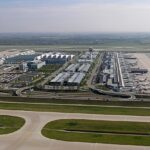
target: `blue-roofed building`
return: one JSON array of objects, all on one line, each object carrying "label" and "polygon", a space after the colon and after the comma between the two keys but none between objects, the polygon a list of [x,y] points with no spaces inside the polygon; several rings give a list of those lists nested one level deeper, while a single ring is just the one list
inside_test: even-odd
[{"label": "blue-roofed building", "polygon": [[18,55],[10,58],[6,58],[5,63],[10,64],[17,64],[22,62],[33,61],[35,58],[36,56],[37,58],[38,54],[34,54],[32,55]]}]

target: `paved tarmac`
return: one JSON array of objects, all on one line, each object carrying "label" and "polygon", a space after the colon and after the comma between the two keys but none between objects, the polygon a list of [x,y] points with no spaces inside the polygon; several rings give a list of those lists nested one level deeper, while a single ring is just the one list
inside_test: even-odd
[{"label": "paved tarmac", "polygon": [[43,112],[33,112],[5,110],[0,110],[0,115],[7,115],[18,116],[22,117],[26,119],[26,122],[24,126],[19,130],[17,132],[6,135],[0,135],[0,150],[149,150],[150,148],[150,147],[140,146],[117,145],[107,144],[87,143],[72,142],[68,142],[53,140],[46,138],[41,135],[41,130],[44,126],[44,125],[50,121],[51,121],[59,119],[81,119],[102,120],[123,121],[129,121],[146,122],[150,122],[150,117],[138,116],[134,116],[104,115],[84,114],[75,114],[63,113]]}]

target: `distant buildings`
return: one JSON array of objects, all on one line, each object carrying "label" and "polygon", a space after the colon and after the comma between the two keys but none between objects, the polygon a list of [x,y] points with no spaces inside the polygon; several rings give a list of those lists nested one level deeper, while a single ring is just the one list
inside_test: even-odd
[{"label": "distant buildings", "polygon": [[[143,85],[149,85],[149,81],[147,81],[146,73],[147,75],[149,70],[147,69],[142,65],[140,63],[141,60],[137,59],[134,55],[122,53],[114,52],[104,52],[103,55],[102,63],[100,67],[100,72],[98,75],[98,83],[100,83],[100,85],[105,86],[115,91],[128,92],[133,92],[137,91],[142,88]],[[144,81],[140,81],[143,80],[144,77]]]},{"label": "distant buildings", "polygon": [[78,71],[78,70],[80,66],[80,64],[76,63],[78,64],[72,64],[68,66],[65,70],[67,72],[74,72]]},{"label": "distant buildings", "polygon": [[46,64],[45,61],[37,60],[29,62],[27,64],[29,70],[34,71],[41,68],[42,67]]},{"label": "distant buildings", "polygon": [[[36,53],[33,51],[29,51],[20,53],[7,57],[6,57],[4,62],[8,64],[18,64],[23,62],[34,61],[41,61],[46,63],[46,65],[51,64],[64,64],[68,61],[72,59],[74,56],[75,55],[71,55],[63,53],[56,53],[52,52],[40,54]],[[0,61],[1,63],[1,58]]]},{"label": "distant buildings", "polygon": [[79,86],[81,82],[84,78],[86,74],[84,73],[77,72],[73,73],[67,72],[63,72],[59,74],[54,78],[54,79],[50,81],[50,85],[53,86]]},{"label": "distant buildings", "polygon": [[27,72],[28,71],[28,67],[26,62],[24,62],[19,65],[19,70],[21,70],[23,72]]},{"label": "distant buildings", "polygon": [[94,51],[90,49],[88,52],[86,52],[80,56],[78,60],[74,63],[70,64],[64,71],[64,72],[59,73],[58,75],[49,82],[49,87],[47,84],[46,89],[60,90],[62,89],[73,90],[77,90],[81,84],[83,80],[88,72],[93,62],[96,58],[98,56],[98,52]]},{"label": "distant buildings", "polygon": [[50,81],[50,85],[59,86],[61,85],[66,86],[66,85],[69,86],[79,86],[86,75],[86,74],[88,71],[91,65],[92,64],[82,64],[76,63],[78,64],[72,64],[68,66],[65,70],[65,72],[63,72],[57,75],[54,79]]},{"label": "distant buildings", "polygon": [[35,57],[39,55],[40,54],[36,54],[34,51],[30,50],[32,51],[28,51],[15,54],[8,57],[9,56],[6,57],[4,63],[9,64],[19,64],[23,62],[32,61],[36,58]]},{"label": "distant buildings", "polygon": [[35,59],[38,60],[45,61],[47,65],[48,64],[64,64],[68,61],[72,59],[74,56],[75,55],[70,55],[62,53],[57,53],[49,52],[51,53],[46,53],[36,57]]},{"label": "distant buildings", "polygon": [[74,73],[73,76],[70,77],[67,84],[69,86],[79,86],[81,82],[84,78],[86,74],[84,73],[76,72],[78,73]]},{"label": "distant buildings", "polygon": [[95,60],[98,54],[98,52],[96,51],[91,51],[91,50],[87,52],[80,56],[80,57],[78,61],[80,63],[92,63],[94,60],[94,58]]}]

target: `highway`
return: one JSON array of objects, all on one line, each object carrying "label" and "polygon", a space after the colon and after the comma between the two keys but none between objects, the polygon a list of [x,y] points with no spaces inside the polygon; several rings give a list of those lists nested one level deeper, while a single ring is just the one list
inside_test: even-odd
[{"label": "highway", "polygon": [[140,146],[119,145],[90,143],[70,142],[59,141],[46,138],[41,135],[41,130],[44,126],[44,125],[50,121],[61,119],[83,119],[98,120],[102,120],[123,121],[129,121],[146,122],[150,122],[150,117],[136,116],[120,116],[110,115],[80,114],[63,113],[43,112],[33,112],[6,110],[0,110],[0,114],[3,115],[8,115],[19,116],[25,118],[26,122],[24,126],[19,130],[17,132],[6,135],[0,135],[0,150],[149,150],[150,148],[150,147]]}]

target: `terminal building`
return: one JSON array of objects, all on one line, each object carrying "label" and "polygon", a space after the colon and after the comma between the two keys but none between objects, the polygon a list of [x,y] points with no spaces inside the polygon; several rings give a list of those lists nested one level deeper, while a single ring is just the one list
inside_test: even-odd
[{"label": "terminal building", "polygon": [[[140,86],[137,85],[139,84],[143,84],[142,82],[147,80],[147,78],[145,77],[148,72],[148,69],[143,68],[140,66],[138,66],[138,60],[134,56],[127,54],[115,52],[104,52],[103,58],[102,59],[102,63],[99,70],[100,70],[97,76],[97,83],[99,83],[99,84],[107,87],[112,90],[116,91],[125,92],[133,92],[137,90]],[[140,78],[144,79],[143,80],[141,83]]]},{"label": "terminal building", "polygon": [[17,54],[10,57],[5,58],[5,62],[3,63],[10,64],[18,64],[24,62],[30,61],[34,61],[35,57],[36,57],[40,54],[33,52],[35,51],[25,51],[27,52],[22,52]]}]

